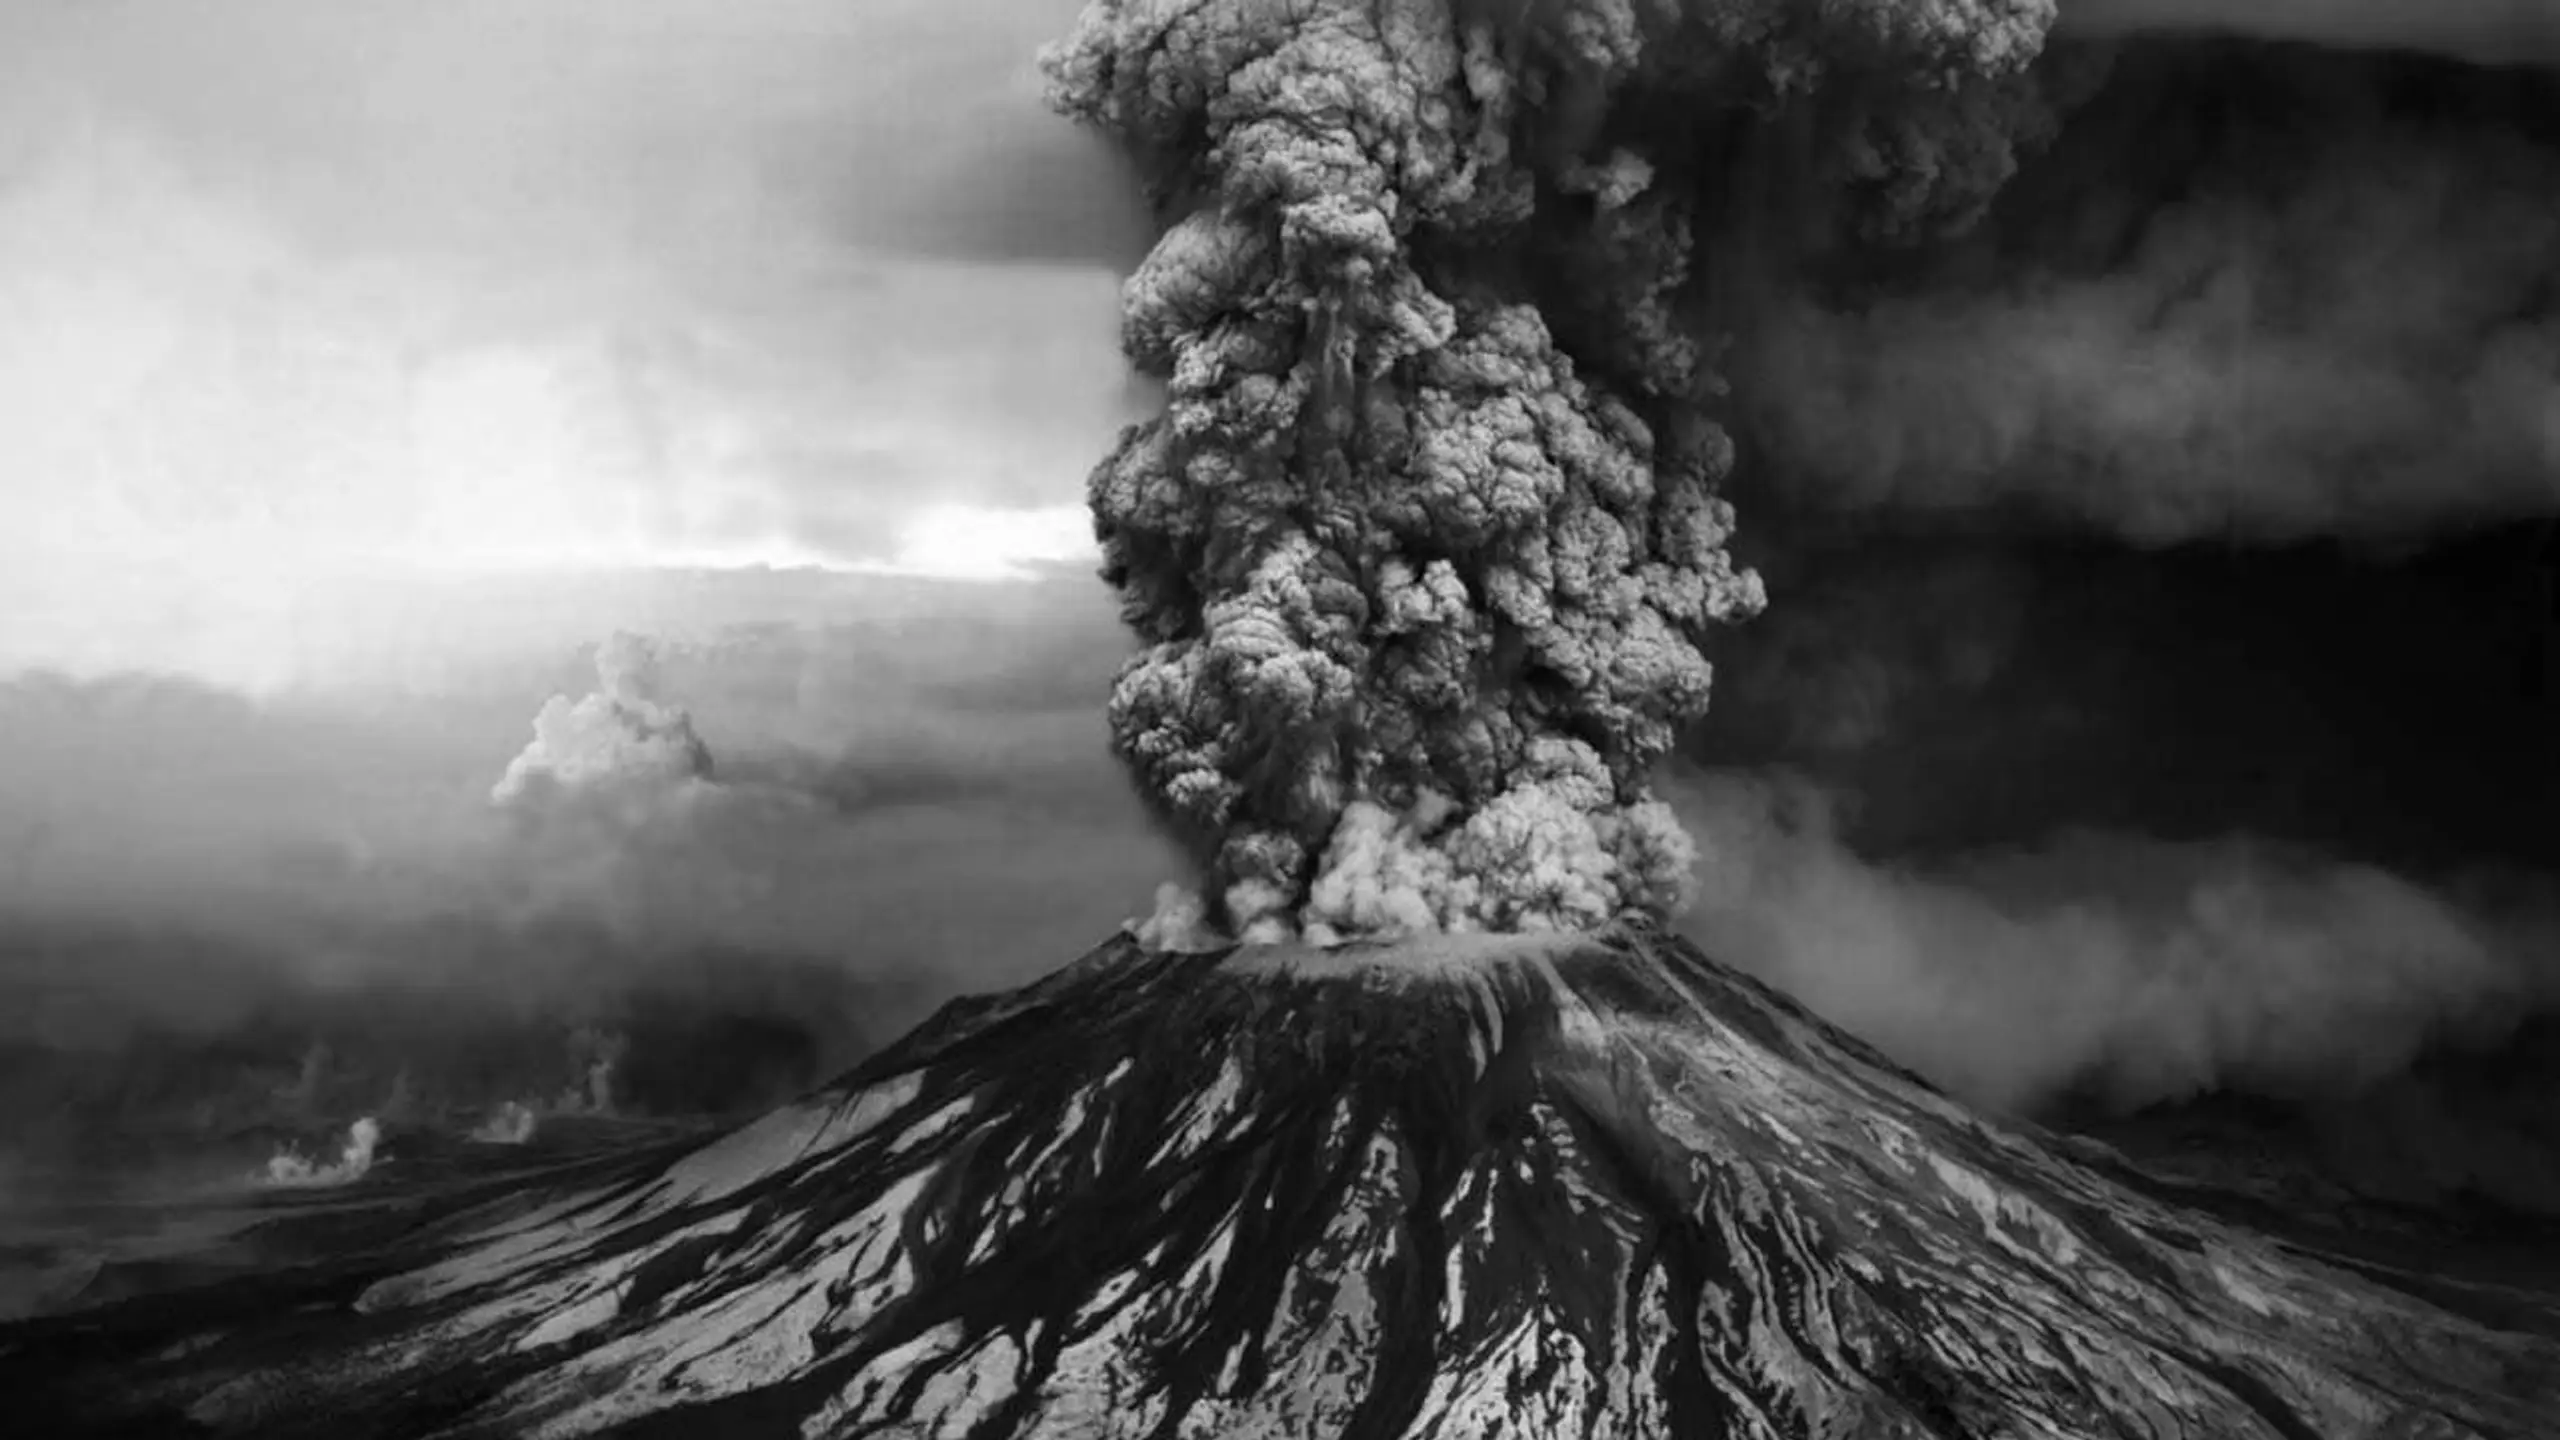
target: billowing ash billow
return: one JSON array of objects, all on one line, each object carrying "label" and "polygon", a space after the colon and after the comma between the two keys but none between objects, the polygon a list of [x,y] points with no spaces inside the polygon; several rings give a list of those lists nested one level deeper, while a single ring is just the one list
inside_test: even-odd
[{"label": "billowing ash billow", "polygon": [[[1121,676],[1110,711],[1118,749],[1153,802],[1202,857],[1211,924],[1249,939],[1580,927],[1676,909],[1694,857],[1646,773],[1710,697],[1701,632],[1760,607],[1760,582],[1727,555],[1733,515],[1716,491],[1732,460],[1706,324],[1720,277],[1743,277],[1767,222],[1739,218],[1764,181],[1821,196],[1830,223],[1882,239],[1960,225],[2008,173],[2012,148],[2045,122],[2034,59],[2052,0],[1880,3],[1468,0],[1103,0],[1048,63],[1061,108],[1117,136],[1151,175],[1158,203],[1178,218],[1126,288],[1124,348],[1170,390],[1166,414],[1127,432],[1090,487],[1108,573],[1147,647]],[[1833,94],[1790,152],[1738,157],[1749,115]]]}]

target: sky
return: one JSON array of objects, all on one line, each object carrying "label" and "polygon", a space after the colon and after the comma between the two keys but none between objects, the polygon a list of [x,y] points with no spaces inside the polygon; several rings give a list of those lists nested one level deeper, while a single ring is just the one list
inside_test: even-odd
[{"label": "sky", "polygon": [[[61,1057],[20,1066],[22,1048],[111,1057],[110,1099],[157,1063],[179,1096],[241,1083],[242,1065],[189,1070],[182,1039],[266,1034],[290,1064],[309,1036],[348,1053],[355,1104],[377,1104],[394,1071],[516,1024],[585,1024],[647,989],[695,1020],[731,1014],[809,1027],[822,1065],[892,1036],[953,993],[1027,981],[1100,941],[1176,870],[1107,756],[1101,700],[1128,642],[1095,567],[1083,479],[1149,399],[1118,355],[1118,291],[1151,226],[1135,185],[1104,145],[1044,109],[1034,55],[1074,19],[1076,0],[452,0],[0,0],[0,1072],[0,1130],[73,1113]],[[596,647],[621,631],[665,646],[664,699],[693,717],[719,782],[530,811],[492,798],[544,706],[597,691]]]},{"label": "sky", "polygon": [[431,7],[366,0],[0,2],[0,601],[0,668],[158,669],[251,689],[327,682],[291,635],[451,573],[777,563],[988,579],[1089,554],[1082,476],[1146,400],[1116,352],[1117,279],[1145,248],[1144,209],[1107,150],[1042,108],[1033,54],[1073,19],[1073,0],[956,6],[919,0],[465,0]]}]

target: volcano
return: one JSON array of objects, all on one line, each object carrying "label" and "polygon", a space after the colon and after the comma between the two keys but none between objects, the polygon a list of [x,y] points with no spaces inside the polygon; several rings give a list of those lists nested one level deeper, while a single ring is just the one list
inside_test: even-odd
[{"label": "volcano", "polygon": [[1513,1437],[2535,1437],[2560,1413],[2560,1306],[2521,1291],[2427,1278],[2304,1249],[2220,1217],[2102,1146],[1982,1118],[1781,995],[1648,924],[1591,933],[1159,952],[1123,935],[1027,989],[957,1002],[844,1078],[739,1130],[484,1198],[287,1293],[277,1279],[0,1330],[0,1382],[40,1433],[386,1436]]}]

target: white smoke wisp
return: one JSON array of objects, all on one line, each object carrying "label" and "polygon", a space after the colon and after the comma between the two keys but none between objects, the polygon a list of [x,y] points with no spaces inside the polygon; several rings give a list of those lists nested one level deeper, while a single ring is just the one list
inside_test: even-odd
[{"label": "white smoke wisp", "polygon": [[467,1133],[466,1138],[475,1143],[491,1145],[518,1146],[530,1143],[537,1131],[540,1119],[535,1108],[521,1101],[509,1100],[498,1105],[476,1126]]},{"label": "white smoke wisp", "polygon": [[569,1051],[574,1077],[555,1102],[556,1113],[603,1115],[616,1113],[616,1072],[629,1047],[627,1035],[584,1025],[570,1036]]},{"label": "white smoke wisp", "polygon": [[729,832],[749,833],[784,825],[808,828],[823,809],[810,797],[787,787],[761,783],[730,784],[714,776],[714,759],[686,707],[661,697],[657,642],[619,631],[596,648],[597,689],[576,699],[556,694],[540,709],[531,739],[490,792],[491,806],[508,824],[515,866],[508,905],[521,921],[559,914],[594,914],[637,940],[653,929],[721,923],[751,909],[771,893],[773,878],[725,853]]},{"label": "white smoke wisp", "polygon": [[333,1160],[314,1160],[290,1146],[281,1147],[269,1160],[260,1178],[265,1185],[280,1188],[325,1188],[349,1184],[363,1178],[377,1162],[381,1133],[379,1124],[372,1116],[363,1116],[350,1125],[338,1156]]},{"label": "white smoke wisp", "polygon": [[2491,1044],[2523,1016],[2560,1003],[2560,911],[2545,903],[2493,905],[2376,869],[2236,839],[2193,845],[2095,834],[1923,871],[1867,862],[1834,835],[1827,796],[1805,783],[1714,773],[1675,784],[1674,800],[1702,842],[1701,897],[1682,925],[1701,945],[1767,980],[1963,1098],[2004,1110],[2029,1110],[2070,1097],[2127,1110],[2224,1088],[2282,1097],[2357,1091],[2399,1073],[2433,1043]]},{"label": "white smoke wisp", "polygon": [[1227,942],[1227,938],[1210,920],[1207,905],[1196,888],[1168,882],[1158,888],[1153,909],[1147,916],[1126,921],[1122,928],[1142,945],[1153,950],[1180,953],[1214,950]]}]

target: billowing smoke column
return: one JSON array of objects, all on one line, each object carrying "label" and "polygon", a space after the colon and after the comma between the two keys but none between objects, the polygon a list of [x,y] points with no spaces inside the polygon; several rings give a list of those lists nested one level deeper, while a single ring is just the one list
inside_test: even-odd
[{"label": "billowing smoke column", "polygon": [[1249,939],[1586,926],[1678,908],[1694,854],[1647,772],[1710,698],[1701,635],[1762,606],[1760,581],[1727,554],[1734,516],[1716,493],[1732,462],[1705,320],[1759,236],[1768,184],[1823,191],[1826,223],[1878,239],[1961,226],[2051,121],[2031,63],[2053,18],[2051,0],[1729,1],[1098,0],[1047,64],[1059,108],[1114,135],[1146,168],[1172,227],[1126,287],[1123,348],[1169,388],[1166,414],[1129,430],[1090,484],[1107,573],[1146,646],[1121,675],[1111,707],[1116,748],[1164,817],[1202,859],[1209,922]]}]

